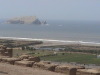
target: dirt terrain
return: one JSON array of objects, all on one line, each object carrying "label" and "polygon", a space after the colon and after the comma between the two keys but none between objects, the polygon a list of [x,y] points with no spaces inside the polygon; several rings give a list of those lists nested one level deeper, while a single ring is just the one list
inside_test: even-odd
[{"label": "dirt terrain", "polygon": [[22,67],[20,66],[13,65],[2,63],[0,63],[0,75],[65,75],[63,74],[57,73],[48,71],[35,68]]}]

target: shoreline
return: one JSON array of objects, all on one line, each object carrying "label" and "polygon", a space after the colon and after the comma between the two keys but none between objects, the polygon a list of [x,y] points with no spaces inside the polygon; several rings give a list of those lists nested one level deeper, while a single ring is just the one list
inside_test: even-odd
[{"label": "shoreline", "polygon": [[63,40],[59,40],[45,39],[38,39],[32,38],[28,38],[14,37],[0,37],[0,39],[11,40],[17,40],[30,41],[42,41],[47,43],[48,42],[54,43],[57,44],[61,44],[59,45],[64,44],[78,44],[87,45],[96,46],[100,46],[100,43],[93,42],[89,42],[79,41],[75,41]]}]

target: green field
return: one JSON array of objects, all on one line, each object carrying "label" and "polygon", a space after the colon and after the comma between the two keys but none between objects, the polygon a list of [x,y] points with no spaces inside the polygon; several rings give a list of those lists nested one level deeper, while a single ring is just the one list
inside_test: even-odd
[{"label": "green field", "polygon": [[97,55],[87,54],[79,54],[75,53],[71,54],[69,53],[65,53],[67,54],[62,55],[64,54],[58,54],[55,56],[53,56],[41,57],[42,60],[54,61],[59,62],[74,62],[86,64],[98,64],[99,66],[100,62],[100,59],[95,56]]},{"label": "green field", "polygon": [[[52,55],[54,52],[55,51],[41,50],[32,51],[26,50],[14,50],[13,52],[15,53],[13,53],[16,58],[17,53],[19,56],[24,53],[28,53],[30,55],[34,56],[38,56],[42,59],[41,60],[53,61],[58,62],[73,62],[87,64],[96,64],[100,65],[100,58],[97,58],[97,56],[92,54],[85,54],[79,53],[81,54],[77,53],[66,53],[58,52],[57,55],[52,56]],[[41,57],[44,56],[46,57]]]},{"label": "green field", "polygon": [[34,51],[28,50],[23,50],[15,49],[17,50],[13,50],[13,55],[15,58],[18,54],[19,57],[21,54],[26,54],[26,53],[33,56],[41,56],[53,54],[53,51],[43,50],[34,50],[36,51],[32,50]]}]

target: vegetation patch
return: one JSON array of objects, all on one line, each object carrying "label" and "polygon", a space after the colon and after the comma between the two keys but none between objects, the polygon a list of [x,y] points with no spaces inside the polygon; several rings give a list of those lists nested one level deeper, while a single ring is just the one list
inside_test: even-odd
[{"label": "vegetation patch", "polygon": [[51,56],[41,57],[42,60],[45,60],[57,62],[73,62],[85,64],[98,64],[99,66],[100,62],[100,59],[96,57],[98,56],[90,54],[86,54],[72,53],[66,53],[64,54],[60,53],[54,56]]}]

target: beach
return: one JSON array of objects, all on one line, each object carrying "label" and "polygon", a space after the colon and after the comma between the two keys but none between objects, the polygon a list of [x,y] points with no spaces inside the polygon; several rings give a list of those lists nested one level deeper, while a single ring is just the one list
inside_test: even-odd
[{"label": "beach", "polygon": [[89,42],[79,41],[74,41],[64,40],[60,40],[46,39],[39,39],[31,38],[27,38],[13,37],[0,37],[0,39],[4,39],[7,40],[5,39],[10,40],[17,40],[30,41],[43,41],[44,43],[44,45],[60,45],[73,44],[78,44],[87,45],[96,46],[100,46],[100,43],[93,42]]}]

